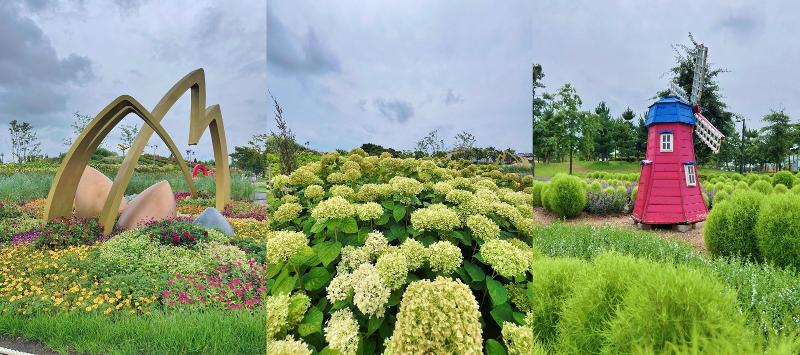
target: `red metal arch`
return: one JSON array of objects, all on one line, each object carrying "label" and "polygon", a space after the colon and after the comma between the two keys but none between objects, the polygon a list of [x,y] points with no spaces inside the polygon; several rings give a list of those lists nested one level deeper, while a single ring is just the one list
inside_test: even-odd
[{"label": "red metal arch", "polygon": [[198,175],[198,171],[202,171],[202,172],[204,176],[208,176],[209,175],[208,170],[203,164],[196,164],[193,169],[192,175],[193,177],[197,177]]}]

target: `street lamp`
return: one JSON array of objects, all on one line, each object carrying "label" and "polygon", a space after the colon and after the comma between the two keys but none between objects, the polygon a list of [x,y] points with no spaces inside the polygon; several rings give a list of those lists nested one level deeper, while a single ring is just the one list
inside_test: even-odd
[{"label": "street lamp", "polygon": [[746,119],[741,115],[737,114],[735,115],[736,119],[735,122],[741,122],[742,124],[741,136],[740,145],[740,163],[739,172],[740,174],[744,174],[744,162],[745,156],[744,151],[745,129],[745,123]]}]

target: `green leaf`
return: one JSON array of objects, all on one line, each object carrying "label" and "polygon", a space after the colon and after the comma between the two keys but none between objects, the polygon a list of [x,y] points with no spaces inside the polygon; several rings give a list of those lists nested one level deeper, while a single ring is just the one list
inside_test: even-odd
[{"label": "green leaf", "polygon": [[519,312],[513,312],[513,318],[516,323],[521,325],[525,324],[525,317],[526,317],[525,313]]},{"label": "green leaf", "polygon": [[402,220],[405,217],[406,213],[406,207],[403,205],[396,205],[392,210],[394,220],[398,222]]},{"label": "green leaf", "polygon": [[452,230],[451,235],[462,242],[466,245],[472,245],[472,240],[466,235],[458,231],[453,231]]},{"label": "green leaf", "polygon": [[303,289],[304,288],[309,291],[313,291],[321,288],[327,285],[331,281],[332,277],[330,273],[326,268],[322,267],[314,267],[305,274],[302,278]]},{"label": "green leaf", "polygon": [[326,242],[322,242],[313,246],[313,250],[324,266],[328,266],[340,255],[342,244],[337,241],[328,241]]},{"label": "green leaf", "polygon": [[378,330],[384,320],[383,316],[380,318],[373,317],[369,318],[368,323],[367,336],[368,336],[372,334],[377,330]]},{"label": "green leaf", "polygon": [[302,322],[298,326],[298,331],[300,335],[304,337],[314,333],[320,332],[322,330],[323,314],[320,310],[315,307],[311,307],[304,318]]},{"label": "green leaf", "polygon": [[354,217],[349,217],[343,221],[343,223],[341,227],[342,232],[350,234],[353,234],[358,233],[359,230],[358,225]]},{"label": "green leaf", "polygon": [[295,276],[289,276],[288,269],[285,269],[281,274],[276,280],[270,292],[274,295],[281,294],[288,294],[294,289],[297,279]]},{"label": "green leaf", "polygon": [[267,279],[272,279],[282,271],[284,267],[284,263],[278,263],[274,264],[268,264],[267,267],[267,276],[266,274]]},{"label": "green leaf", "polygon": [[513,311],[511,307],[508,303],[504,303],[493,308],[490,313],[492,317],[498,325],[502,328],[504,322],[514,322],[513,315]]},{"label": "green leaf", "polygon": [[335,219],[331,219],[326,222],[326,226],[329,231],[335,231],[339,228],[340,224],[340,222],[339,221]]},{"label": "green leaf", "polygon": [[395,204],[391,200],[387,200],[382,203],[382,206],[388,210],[392,211],[394,208]]},{"label": "green leaf", "polygon": [[331,348],[325,347],[319,353],[318,351],[318,355],[338,355],[339,353],[338,351],[330,349]]},{"label": "green leaf", "polygon": [[469,275],[472,281],[483,281],[486,276],[482,268],[478,266],[467,261],[464,261],[464,268]]},{"label": "green leaf", "polygon": [[323,231],[326,226],[326,223],[323,221],[317,221],[311,228],[310,232],[314,234],[318,233],[322,231]]},{"label": "green leaf", "polygon": [[486,279],[487,288],[492,300],[493,305],[500,305],[506,303],[508,299],[508,295],[507,291],[501,283],[497,281],[490,278]]},{"label": "green leaf", "polygon": [[402,299],[402,290],[397,290],[391,293],[387,303],[387,307],[391,307],[396,305],[400,303]]},{"label": "green leaf", "polygon": [[377,226],[378,225],[384,225],[389,222],[390,216],[391,215],[387,212],[386,212],[375,222]]},{"label": "green leaf", "polygon": [[407,236],[406,228],[401,225],[397,224],[392,224],[390,227],[387,240],[388,239],[389,241],[396,240],[397,240],[401,242],[405,241],[405,240]]},{"label": "green leaf", "polygon": [[501,343],[494,339],[488,339],[485,343],[485,353],[488,355],[506,355],[507,353],[505,348]]},{"label": "green leaf", "polygon": [[312,248],[305,245],[298,253],[292,256],[289,260],[289,265],[293,267],[310,266],[317,264],[319,260],[315,258],[315,254]]}]

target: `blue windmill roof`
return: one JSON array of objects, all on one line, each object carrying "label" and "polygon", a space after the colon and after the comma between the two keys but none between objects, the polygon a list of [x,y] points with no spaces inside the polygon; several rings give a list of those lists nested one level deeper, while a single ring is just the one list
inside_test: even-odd
[{"label": "blue windmill roof", "polygon": [[645,122],[645,126],[649,126],[656,123],[674,123],[676,122],[694,125],[696,120],[689,104],[683,101],[676,96],[664,96],[650,106],[647,117]]}]

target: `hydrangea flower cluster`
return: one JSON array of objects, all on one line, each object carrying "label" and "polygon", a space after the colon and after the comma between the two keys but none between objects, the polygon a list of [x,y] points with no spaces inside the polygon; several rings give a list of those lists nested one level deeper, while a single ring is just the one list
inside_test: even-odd
[{"label": "hydrangea flower cluster", "polygon": [[420,268],[427,261],[429,252],[427,248],[421,243],[412,238],[408,238],[399,247],[400,252],[405,256],[409,271],[413,271]]},{"label": "hydrangea flower cluster", "polygon": [[383,317],[386,305],[390,296],[391,291],[382,281],[379,273],[375,266],[368,263],[364,263],[351,275],[350,279],[354,282],[353,287],[354,292],[353,299],[353,304],[365,315],[369,317]]},{"label": "hydrangea flower cluster", "polygon": [[483,241],[485,241],[498,238],[500,234],[500,228],[496,223],[487,217],[482,215],[473,215],[466,218],[466,226],[472,231],[474,236]]},{"label": "hydrangea flower cluster", "polygon": [[395,176],[388,181],[391,186],[393,191],[399,195],[407,198],[415,196],[421,192],[424,188],[423,184],[415,179],[401,176]]},{"label": "hydrangea flower cluster", "polygon": [[328,199],[321,201],[317,206],[313,208],[311,213],[313,218],[318,221],[333,219],[344,219],[353,216],[355,213],[355,208],[351,203],[342,197],[338,196],[335,196]]},{"label": "hydrangea flower cluster", "polygon": [[428,262],[430,267],[433,272],[445,274],[449,274],[453,272],[461,265],[463,258],[460,249],[455,245],[446,241],[439,241],[428,246]]},{"label": "hydrangea flower cluster", "polygon": [[299,324],[302,320],[310,304],[310,300],[306,295],[300,294],[296,294],[291,296],[283,294],[266,297],[266,307],[269,311],[267,312],[266,329],[267,340],[284,338],[288,332]]},{"label": "hydrangea flower cluster", "polygon": [[303,186],[303,187],[316,184],[317,185],[321,185],[322,181],[314,172],[311,167],[313,165],[307,165],[297,169],[289,175],[289,180],[291,185],[298,186]]},{"label": "hydrangea flower cluster", "polygon": [[369,260],[375,260],[383,254],[388,251],[390,247],[386,238],[381,232],[377,231],[372,232],[368,233],[365,243],[362,249],[366,254]]},{"label": "hydrangea flower cluster", "polygon": [[341,259],[337,267],[337,273],[348,273],[353,271],[358,268],[361,264],[366,263],[370,261],[369,253],[362,248],[358,248],[351,246],[346,246],[341,249]]},{"label": "hydrangea flower cluster", "polygon": [[508,278],[523,275],[532,266],[532,251],[520,248],[508,241],[499,239],[494,239],[488,241],[481,246],[480,253],[483,260],[502,276]]},{"label": "hydrangea flower cluster", "polygon": [[267,353],[271,355],[311,355],[311,352],[306,343],[301,340],[297,340],[292,337],[288,337],[284,340],[270,341],[267,342]]},{"label": "hydrangea flower cluster", "polygon": [[304,208],[298,203],[292,202],[290,203],[285,203],[279,206],[277,210],[271,215],[272,219],[281,222],[288,222],[298,217]]},{"label": "hydrangea flower cluster", "polygon": [[478,303],[467,285],[458,280],[440,277],[433,281],[423,280],[414,282],[407,287],[400,305],[394,332],[387,344],[393,354],[481,354],[483,341]]},{"label": "hydrangea flower cluster", "polygon": [[404,254],[400,252],[391,252],[382,255],[377,260],[375,266],[380,276],[381,281],[391,290],[395,290],[399,289],[405,284],[409,269],[407,260]]},{"label": "hydrangea flower cluster", "polygon": [[359,220],[366,221],[374,220],[378,219],[383,215],[384,211],[383,207],[379,204],[375,202],[366,202],[368,203],[359,204],[355,205],[356,216]]},{"label": "hydrangea flower cluster", "polygon": [[271,262],[286,262],[292,257],[300,252],[300,250],[307,246],[308,242],[308,238],[302,232],[288,231],[274,231],[267,234],[266,258]]},{"label": "hydrangea flower cluster", "polygon": [[504,322],[502,329],[502,334],[503,340],[508,350],[508,355],[526,355],[531,353],[532,349],[534,349],[534,344],[533,333],[530,327],[521,326],[510,322]]},{"label": "hydrangea flower cluster", "polygon": [[414,229],[418,231],[434,231],[445,232],[450,231],[460,226],[461,222],[457,213],[443,204],[433,204],[427,207],[415,210],[411,215],[411,222]]},{"label": "hydrangea flower cluster", "polygon": [[350,200],[354,195],[355,194],[353,188],[350,187],[345,185],[332,185],[329,190],[332,196],[340,196],[348,200]]},{"label": "hydrangea flower cluster", "polygon": [[352,294],[353,289],[352,285],[352,281],[349,273],[343,272],[339,272],[330,282],[326,289],[327,295],[327,299],[332,303],[334,303],[347,300]]},{"label": "hydrangea flower cluster", "polygon": [[384,199],[391,195],[393,190],[391,184],[380,184],[368,183],[361,186],[356,194],[356,198],[360,201],[368,202],[373,201],[379,201]]},{"label": "hydrangea flower cluster", "polygon": [[319,185],[308,185],[304,190],[304,196],[306,199],[313,200],[319,200],[323,198],[325,194],[325,191],[323,187]]},{"label": "hydrangea flower cluster", "polygon": [[358,335],[359,327],[358,323],[349,309],[342,309],[333,313],[324,330],[326,340],[330,348],[337,351],[343,355],[353,355],[357,353],[359,339]]}]

